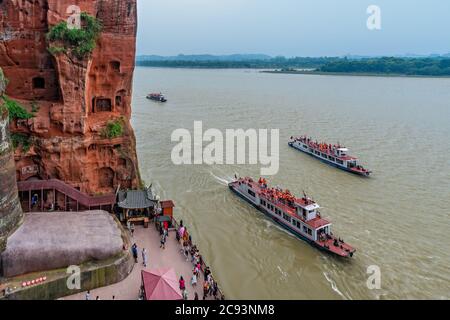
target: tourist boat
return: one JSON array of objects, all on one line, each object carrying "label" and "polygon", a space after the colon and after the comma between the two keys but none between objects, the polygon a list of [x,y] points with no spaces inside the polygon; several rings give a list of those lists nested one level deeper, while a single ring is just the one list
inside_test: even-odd
[{"label": "tourist boat", "polygon": [[318,248],[341,257],[352,257],[356,250],[351,246],[332,234],[331,229],[331,223],[327,220],[321,217],[318,204],[304,194],[303,198],[297,198],[288,191],[280,188],[268,188],[266,180],[261,178],[256,182],[251,177],[237,178],[228,184],[229,188],[238,195],[249,202],[284,228],[296,236]]},{"label": "tourist boat", "polygon": [[372,173],[366,169],[358,163],[358,158],[348,155],[348,149],[339,145],[334,145],[323,143],[315,142],[310,138],[303,136],[301,137],[291,137],[291,139],[288,143],[288,145],[298,150],[308,154],[326,163],[346,171],[359,175],[367,177]]},{"label": "tourist boat", "polygon": [[166,102],[167,100],[163,94],[159,93],[151,93],[147,95],[147,99],[148,99],[160,102]]}]

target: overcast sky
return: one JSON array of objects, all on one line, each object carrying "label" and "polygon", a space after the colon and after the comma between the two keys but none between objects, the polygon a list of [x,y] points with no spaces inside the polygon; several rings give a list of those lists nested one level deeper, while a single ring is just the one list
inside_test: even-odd
[{"label": "overcast sky", "polygon": [[[186,54],[203,54],[262,53],[272,55],[299,56],[330,56],[351,54],[358,55],[391,55],[411,53],[422,54],[450,52],[450,1],[446,0],[138,0],[139,29],[138,34],[138,54],[176,55],[181,53]],[[369,5],[378,5],[381,10],[381,30],[370,31],[367,27],[366,22],[369,16],[366,11]]]}]

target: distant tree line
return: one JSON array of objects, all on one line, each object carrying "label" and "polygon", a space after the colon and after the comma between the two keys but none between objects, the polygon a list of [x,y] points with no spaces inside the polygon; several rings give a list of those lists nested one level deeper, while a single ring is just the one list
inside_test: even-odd
[{"label": "distant tree line", "polygon": [[361,73],[388,74],[411,75],[436,76],[450,76],[450,59],[426,58],[404,58],[385,57],[381,58],[374,58],[358,60],[341,59],[336,61],[330,62],[320,67],[318,71],[322,72],[343,73]]},{"label": "distant tree line", "polygon": [[302,68],[315,69],[320,67],[327,63],[339,60],[339,58],[319,57],[320,58],[310,57],[299,57],[293,58],[276,57],[269,59],[251,59],[239,61],[209,60],[163,60],[159,61],[153,60],[137,60],[137,65],[141,66],[162,67],[185,68],[247,68],[254,69],[297,68]]},{"label": "distant tree line", "polygon": [[326,73],[346,73],[379,74],[411,75],[436,76],[450,76],[450,58],[442,57],[434,58],[430,57],[424,58],[401,58],[393,57],[365,58],[355,59],[335,57],[297,57],[293,58],[275,57],[270,59],[234,61],[212,60],[138,60],[137,65],[141,66],[179,68],[224,68],[275,69],[282,71],[294,71],[300,69],[312,69],[319,72]]}]

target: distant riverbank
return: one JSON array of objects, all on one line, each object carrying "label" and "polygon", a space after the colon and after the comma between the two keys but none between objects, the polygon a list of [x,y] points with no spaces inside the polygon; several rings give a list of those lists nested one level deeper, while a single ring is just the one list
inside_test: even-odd
[{"label": "distant riverbank", "polygon": [[378,73],[374,73],[344,72],[333,72],[313,71],[291,70],[262,70],[261,73],[282,74],[290,74],[313,75],[317,75],[340,76],[359,76],[382,77],[396,77],[419,78],[450,78],[450,75],[439,76],[429,75],[416,75],[400,74]]},{"label": "distant riverbank", "polygon": [[240,57],[190,56],[165,57],[138,56],[135,63],[140,66],[171,68],[228,69],[249,69],[272,70],[268,73],[303,74],[328,75],[348,75],[371,76],[402,77],[450,77],[450,58],[446,56],[418,58],[406,58],[386,57],[366,58],[356,59],[336,57],[299,57],[291,58],[279,57],[262,59],[254,56],[246,57],[238,56]]}]

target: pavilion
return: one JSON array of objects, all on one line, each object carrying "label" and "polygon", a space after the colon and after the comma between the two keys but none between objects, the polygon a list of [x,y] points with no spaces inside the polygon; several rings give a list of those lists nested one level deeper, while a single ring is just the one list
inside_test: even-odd
[{"label": "pavilion", "polygon": [[145,188],[142,190],[135,190],[119,191],[118,196],[118,200],[117,205],[119,209],[120,220],[127,222],[144,222],[144,225],[148,224],[149,219],[152,217],[155,211],[158,201],[152,192],[150,188]]}]

